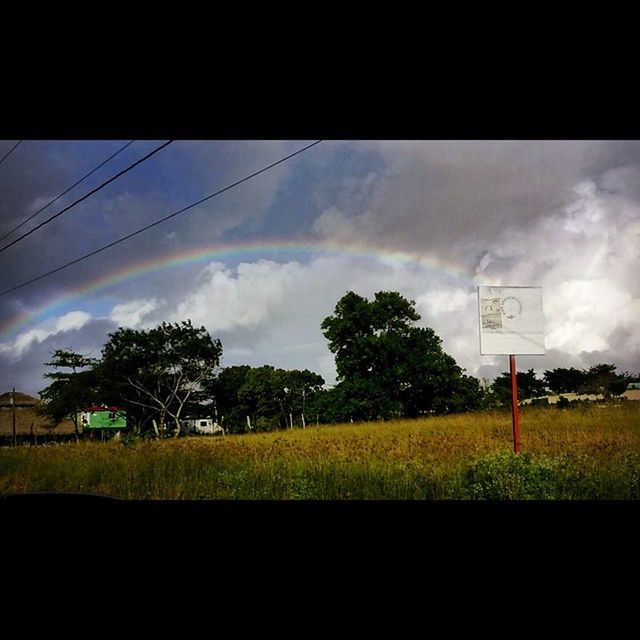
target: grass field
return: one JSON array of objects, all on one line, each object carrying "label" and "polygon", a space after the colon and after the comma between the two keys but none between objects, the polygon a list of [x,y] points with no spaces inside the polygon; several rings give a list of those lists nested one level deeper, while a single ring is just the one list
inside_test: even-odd
[{"label": "grass field", "polygon": [[0,493],[29,492],[83,492],[132,499],[382,499],[386,500],[481,499],[593,499],[634,500],[640,498],[640,403],[630,402],[618,407],[558,408],[532,408],[521,410],[522,455],[513,455],[510,413],[494,412],[456,415],[415,420],[324,426],[271,433],[221,437],[189,437],[161,441],[115,442],[85,442],[0,450]]}]

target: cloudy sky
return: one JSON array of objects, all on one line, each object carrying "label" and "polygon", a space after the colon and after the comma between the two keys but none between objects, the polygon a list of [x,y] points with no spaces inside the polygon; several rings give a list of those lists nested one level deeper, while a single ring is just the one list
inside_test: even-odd
[{"label": "cloudy sky", "polygon": [[[518,357],[518,367],[542,371],[558,366],[586,367],[599,362],[614,362],[620,370],[640,372],[640,143],[629,141],[343,141],[329,140],[171,220],[72,267],[0,297],[0,393],[12,388],[34,394],[46,385],[44,364],[57,347],[98,355],[109,334],[119,327],[148,328],[162,321],[190,320],[223,341],[223,366],[242,364],[312,369],[330,384],[335,381],[334,361],[319,326],[348,289],[368,297],[381,290],[395,290],[416,301],[422,325],[434,328],[445,348],[469,374],[491,378],[508,369],[507,357],[479,355],[477,285],[542,286],[547,355]],[[54,221],[0,254],[3,291],[42,274],[177,210],[307,145],[310,141],[176,141]],[[0,165],[0,237],[121,148],[127,141],[24,141]],[[136,141],[81,184],[0,243],[0,248],[159,146],[164,141]],[[4,139],[0,144],[0,159],[18,142]]]}]

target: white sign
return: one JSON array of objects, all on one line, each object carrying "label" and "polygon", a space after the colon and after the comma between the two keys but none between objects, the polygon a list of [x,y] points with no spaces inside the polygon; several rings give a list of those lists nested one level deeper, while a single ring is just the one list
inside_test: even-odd
[{"label": "white sign", "polygon": [[545,355],[544,319],[542,304],[542,287],[504,287],[478,286],[478,293],[480,330],[480,354],[485,355]]}]

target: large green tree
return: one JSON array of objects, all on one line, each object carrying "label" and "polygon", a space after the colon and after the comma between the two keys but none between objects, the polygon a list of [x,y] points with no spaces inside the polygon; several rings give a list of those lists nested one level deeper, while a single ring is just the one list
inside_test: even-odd
[{"label": "large green tree", "polygon": [[173,432],[176,437],[180,431],[180,419],[191,395],[199,390],[203,382],[211,377],[221,358],[222,346],[220,341],[212,339],[204,327],[195,328],[189,320],[179,323],[165,323],[148,330],[137,330],[121,328],[111,335],[103,348],[99,371],[102,384],[109,389],[110,400],[115,404],[122,404],[141,428],[146,428],[150,421],[156,436],[166,436],[170,430],[169,422],[173,421]]},{"label": "large green tree", "polygon": [[544,372],[544,380],[548,387],[556,394],[565,393],[578,393],[584,385],[586,381],[586,375],[584,371],[573,368],[563,368],[559,367]]},{"label": "large green tree", "polygon": [[585,371],[585,380],[581,389],[581,393],[601,394],[606,398],[624,393],[629,383],[633,377],[627,372],[620,374],[616,372],[616,364],[597,364]]},{"label": "large green tree", "polygon": [[350,290],[339,300],[332,315],[323,320],[321,327],[335,358],[339,384],[331,395],[333,399],[340,397],[343,403],[343,419],[373,419],[468,410],[481,408],[482,396],[477,381],[465,375],[454,359],[443,351],[441,340],[432,329],[414,326],[420,317],[415,308],[415,302],[407,299],[397,292],[382,291],[376,293],[372,302]]}]

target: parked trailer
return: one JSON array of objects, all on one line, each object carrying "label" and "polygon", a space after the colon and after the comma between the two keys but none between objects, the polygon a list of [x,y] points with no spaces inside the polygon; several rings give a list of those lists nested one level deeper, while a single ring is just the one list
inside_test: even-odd
[{"label": "parked trailer", "polygon": [[199,418],[197,419],[186,419],[180,421],[181,427],[181,431],[187,434],[199,434],[214,435],[218,434],[225,435],[224,428],[213,419],[209,418]]}]

